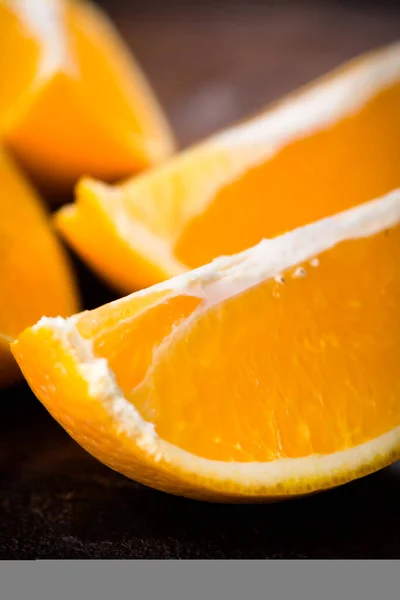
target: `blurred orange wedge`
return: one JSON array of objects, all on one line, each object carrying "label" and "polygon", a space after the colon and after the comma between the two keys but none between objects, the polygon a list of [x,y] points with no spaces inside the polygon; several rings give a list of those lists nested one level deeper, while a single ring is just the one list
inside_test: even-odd
[{"label": "blurred orange wedge", "polygon": [[9,350],[9,344],[21,330],[34,323],[42,316],[70,315],[78,310],[78,305],[75,285],[64,253],[51,229],[51,224],[36,194],[8,156],[0,148],[0,386],[8,383],[16,377],[18,370]]},{"label": "blurred orange wedge", "polygon": [[86,178],[78,186],[76,203],[62,208],[57,217],[57,225],[70,244],[88,263],[117,288],[126,292],[155,283],[208,262],[216,256],[238,252],[260,241],[382,195],[400,185],[400,43],[365,55],[288,98],[257,117],[172,158],[164,165],[114,188]]},{"label": "blurred orange wedge", "polygon": [[222,257],[205,266],[99,308],[65,319],[43,319],[23,333],[11,348],[33,391],[62,426],[87,450],[111,468],[157,489],[208,500],[257,501],[287,497],[329,488],[377,470],[400,457],[400,383],[398,363],[400,348],[400,191],[262,243],[232,257]]},{"label": "blurred orange wedge", "polygon": [[0,92],[0,132],[7,144],[35,177],[49,188],[59,190],[70,186],[82,175],[91,175],[109,180],[122,177],[157,163],[165,158],[173,149],[172,137],[162,112],[137,64],[105,15],[92,4],[76,0],[0,0],[0,58],[4,70]]}]

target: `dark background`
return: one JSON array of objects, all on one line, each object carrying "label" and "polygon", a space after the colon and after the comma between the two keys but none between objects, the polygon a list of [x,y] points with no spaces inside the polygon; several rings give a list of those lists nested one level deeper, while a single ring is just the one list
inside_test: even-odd
[{"label": "dark background", "polygon": [[[25,385],[1,393],[0,442],[0,558],[400,558],[400,464],[328,493],[289,503],[261,506],[236,506],[210,505],[173,497],[145,488],[107,469],[78,447],[50,417]],[[183,146],[257,110],[297,86],[303,84],[357,54],[400,37],[400,1],[295,2],[217,1],[179,2],[174,0],[110,1],[102,3],[132,48],[161,100]],[[113,296],[82,265],[78,265],[86,306],[93,308]]]},{"label": "dark background", "polygon": [[279,0],[275,1],[247,0],[101,0],[97,1],[118,24],[120,30],[131,46],[162,101],[182,144],[190,143],[255,111],[294,88],[307,82],[355,55],[400,38],[400,0]]}]

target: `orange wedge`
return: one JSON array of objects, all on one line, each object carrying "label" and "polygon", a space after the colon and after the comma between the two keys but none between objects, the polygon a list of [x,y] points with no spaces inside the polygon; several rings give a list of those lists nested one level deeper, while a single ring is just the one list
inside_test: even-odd
[{"label": "orange wedge", "polygon": [[162,161],[173,149],[172,137],[164,116],[143,74],[116,31],[103,13],[92,4],[76,0],[0,0],[0,59],[5,70],[0,89],[0,133],[7,144],[35,177],[49,188],[58,190],[70,186],[82,175],[91,175],[109,180],[122,177]]},{"label": "orange wedge", "polygon": [[66,257],[51,228],[51,224],[39,198],[12,161],[4,152],[0,149],[0,382],[1,386],[13,380],[19,371],[9,350],[9,344],[21,330],[34,323],[42,316],[70,315],[78,310],[77,295],[73,278]]},{"label": "orange wedge", "polygon": [[232,257],[222,257],[205,266],[99,308],[65,319],[43,319],[22,334],[11,348],[33,391],[57,420],[83,447],[111,468],[148,485],[166,491],[209,500],[256,501],[288,497],[329,488],[374,471],[400,458],[400,383],[398,363],[400,348],[400,189],[391,194],[260,244]]},{"label": "orange wedge", "polygon": [[236,253],[255,244],[265,237],[274,236],[387,193],[400,185],[400,43],[363,56],[281,102],[254,119],[236,127],[174,157],[158,168],[115,187],[111,187],[89,179],[82,180],[78,186],[76,203],[62,208],[57,217],[57,225],[70,244],[89,264],[118,289],[127,292],[155,283],[206,263],[219,255]]}]

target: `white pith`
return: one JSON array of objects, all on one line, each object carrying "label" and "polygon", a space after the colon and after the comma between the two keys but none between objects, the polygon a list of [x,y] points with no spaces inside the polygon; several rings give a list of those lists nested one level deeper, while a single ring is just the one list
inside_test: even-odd
[{"label": "white pith", "polygon": [[8,0],[6,4],[18,18],[28,37],[37,40],[40,48],[40,55],[36,69],[34,80],[27,85],[25,91],[19,95],[7,109],[6,113],[2,115],[1,127],[7,133],[18,120],[28,113],[29,109],[35,103],[40,92],[57,73],[67,73],[71,76],[77,76],[77,72],[72,45],[66,30],[64,13],[66,9],[65,2],[53,0],[42,0],[38,2],[31,0]]},{"label": "white pith", "polygon": [[66,7],[64,2],[52,0],[41,0],[38,2],[30,0],[12,0],[11,5],[20,19],[29,35],[35,38],[39,41],[42,48],[41,59],[38,66],[37,85],[44,80],[62,68],[72,68],[73,64],[71,60],[71,49],[68,42],[68,35],[65,26],[65,11]]},{"label": "white pith", "polygon": [[[138,148],[144,148],[146,154],[162,157],[165,152],[166,141],[156,134],[161,126],[169,136],[170,130],[163,114],[144,75],[129,51],[121,40],[118,32],[102,11],[91,4],[74,0],[7,0],[11,10],[16,14],[26,36],[37,41],[40,52],[34,80],[30,82],[23,94],[13,101],[13,105],[8,110],[4,128],[10,130],[17,120],[29,113],[30,108],[42,98],[41,92],[58,80],[58,75],[65,76],[70,82],[82,80],[82,73],[75,36],[70,27],[70,8],[74,5],[86,14],[89,21],[93,22],[98,33],[98,43],[110,44],[108,50],[120,79],[127,78],[123,83],[126,88],[126,93],[132,100],[133,109],[138,89],[145,97],[143,103],[146,109],[141,109],[143,116],[148,114],[157,122],[156,133],[151,137],[144,131],[137,131],[131,126],[125,132],[126,124],[118,122],[118,114],[105,119],[101,111],[98,117],[101,126],[107,129],[110,139],[115,139],[130,152],[136,153]],[[98,90],[94,89],[89,110],[93,113],[98,109]],[[85,15],[82,21],[73,19],[85,27]],[[93,90],[87,86],[87,93]]]},{"label": "white pith", "polygon": [[[251,169],[261,165],[275,156],[285,147],[297,140],[326,129],[357,112],[380,91],[400,80],[400,43],[395,43],[383,49],[361,57],[348,63],[317,81],[310,84],[253,119],[212,137],[173,157],[154,171],[146,172],[114,188],[95,183],[103,204],[92,209],[94,216],[99,209],[106,212],[116,231],[116,237],[135,253],[138,249],[147,258],[171,276],[184,272],[188,268],[175,256],[173,244],[178,242],[186,224],[204,212],[219,191],[241,177]],[[177,218],[177,223],[173,233],[166,236],[159,235],[144,221],[128,216],[123,203],[141,204],[141,211],[147,207],[150,213],[156,205],[162,213],[163,206],[174,205],[177,187],[182,197],[190,198],[190,202],[180,202]],[[72,207],[70,215],[79,214],[80,207],[86,200],[84,191]],[[63,209],[66,215],[70,206]]]},{"label": "white pith", "polygon": [[265,146],[266,139],[270,145],[269,151],[275,153],[284,145],[304,136],[328,127],[344,117],[357,113],[362,106],[379,91],[399,81],[400,75],[400,41],[382,49],[353,60],[295,94],[291,95],[263,116],[254,118],[215,137],[215,141],[226,145],[239,144],[251,146],[259,141]]},{"label": "white pith", "polygon": [[[182,473],[190,474],[193,479],[233,482],[244,489],[253,490],[268,489],[270,494],[279,494],[280,487],[290,479],[326,482],[329,478],[361,470],[368,464],[379,464],[379,456],[383,461],[392,456],[398,459],[400,451],[400,427],[354,448],[327,455],[314,455],[302,458],[281,459],[267,463],[246,463],[215,461],[196,456],[160,438],[157,434],[153,424],[145,421],[131,402],[124,397],[106,360],[95,356],[92,342],[84,338],[78,333],[76,326],[79,315],[67,319],[57,318],[43,318],[34,327],[35,331],[41,328],[53,330],[73,352],[81,374],[89,386],[89,393],[106,407],[108,414],[112,415],[115,426],[126,435],[130,437],[146,456],[170,465]],[[343,241],[371,236],[400,223],[400,188],[381,198],[296,230],[272,240],[265,240],[256,246],[231,257],[222,257],[205,266],[134,294],[138,296],[162,290],[168,290],[169,295],[188,294],[204,299],[202,310],[242,292],[267,279],[275,277],[287,269],[308,261],[318,267],[316,256]],[[119,305],[129,301],[132,295],[115,302]]]}]

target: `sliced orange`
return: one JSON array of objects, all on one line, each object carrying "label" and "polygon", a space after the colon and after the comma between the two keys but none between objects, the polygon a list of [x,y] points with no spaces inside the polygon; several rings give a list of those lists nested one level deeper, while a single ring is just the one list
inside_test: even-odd
[{"label": "sliced orange", "polygon": [[130,292],[207,263],[216,256],[238,252],[258,242],[264,237],[274,236],[387,193],[400,185],[400,43],[363,56],[281,102],[254,119],[170,159],[165,165],[115,187],[88,179],[82,180],[78,186],[76,203],[63,208],[57,217],[58,227],[75,250],[95,269],[121,291]]},{"label": "sliced orange", "polygon": [[70,186],[82,175],[90,175],[110,180],[122,177],[162,161],[173,150],[172,136],[162,111],[138,65],[105,15],[93,5],[81,0],[0,0],[0,57],[4,70],[0,92],[0,133],[8,145],[28,169],[50,189]]},{"label": "sliced orange", "polygon": [[9,344],[21,330],[34,323],[42,316],[71,315],[79,309],[75,284],[65,255],[51,228],[51,224],[39,198],[9,157],[0,148],[0,385],[1,386],[15,378],[18,372],[17,366],[9,350]]},{"label": "sliced orange", "polygon": [[210,264],[97,309],[64,319],[43,319],[22,334],[11,348],[33,391],[62,426],[89,452],[112,468],[150,486],[178,494],[213,500],[252,501],[303,494],[335,486],[376,470],[400,458],[400,382],[398,364],[400,348],[400,189],[389,195],[270,240],[231,257],[221,257]]}]

